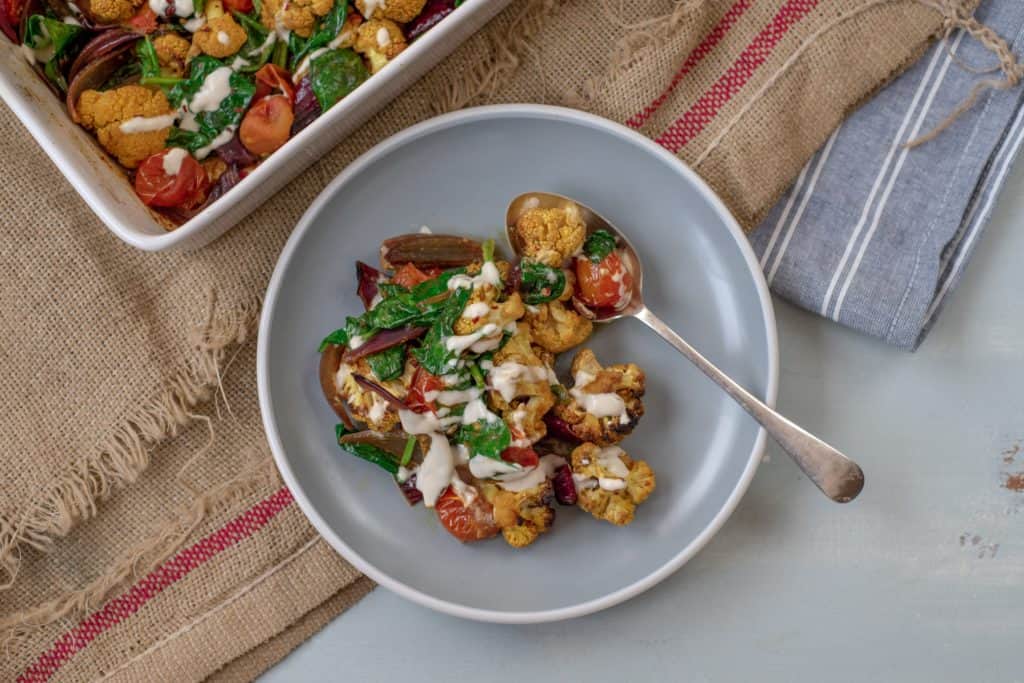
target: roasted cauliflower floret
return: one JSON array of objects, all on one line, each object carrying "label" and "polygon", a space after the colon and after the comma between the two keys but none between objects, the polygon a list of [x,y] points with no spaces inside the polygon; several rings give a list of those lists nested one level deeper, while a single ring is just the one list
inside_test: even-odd
[{"label": "roasted cauliflower floret", "polygon": [[395,428],[399,423],[398,411],[376,392],[364,388],[354,379],[353,375],[359,375],[379,384],[397,398],[402,399],[406,397],[416,366],[407,360],[402,377],[384,382],[377,380],[365,357],[349,363],[342,362],[335,376],[335,387],[345,401],[351,415],[374,431],[387,432]]},{"label": "roasted cauliflower floret", "polygon": [[569,400],[555,406],[554,415],[566,422],[574,434],[583,441],[589,441],[602,445],[618,443],[634,429],[644,410],[641,398],[645,390],[645,375],[639,367],[632,363],[602,367],[590,349],[582,349],[574,358],[571,369],[574,377],[574,386],[569,392]]},{"label": "roasted cauliflower floret", "polygon": [[[525,308],[518,292],[514,292],[503,302],[498,302],[503,290],[489,284],[473,289],[462,317],[453,326],[454,333],[458,335],[471,334],[489,323],[502,328],[522,318],[525,313]],[[495,264],[503,280],[506,281],[511,270],[511,264],[498,260]],[[480,272],[480,264],[473,264],[467,270],[467,275],[474,276]],[[484,311],[484,304],[488,306]]]},{"label": "roasted cauliflower floret", "polygon": [[550,481],[546,481],[535,487],[516,492],[504,490],[498,485],[488,482],[480,485],[481,492],[493,507],[494,520],[501,529],[502,534],[507,543],[516,548],[522,548],[532,543],[543,533],[549,530],[554,521],[555,511],[552,506],[554,496]]},{"label": "roasted cauliflower floret", "polygon": [[526,326],[519,325],[516,332],[492,359],[493,365],[488,374],[490,385],[489,399],[509,426],[514,443],[520,445],[524,442],[534,443],[546,435],[547,430],[543,417],[555,405],[555,397],[551,390],[548,366],[533,352],[529,330]]},{"label": "roasted cauliflower floret", "polygon": [[408,46],[400,27],[393,21],[386,19],[374,19],[367,21],[358,27],[354,47],[355,51],[363,55],[369,63],[371,73],[376,73]]},{"label": "roasted cauliflower floret", "polygon": [[373,19],[385,18],[400,23],[406,23],[417,17],[422,12],[427,0],[355,0],[355,4],[360,14],[368,20]]},{"label": "roasted cauliflower floret", "polygon": [[154,38],[153,45],[160,65],[168,73],[179,77],[184,74],[186,61],[191,45],[187,39],[175,33],[167,33]]},{"label": "roasted cauliflower floret", "polygon": [[124,167],[131,169],[136,168],[142,161],[164,149],[170,126],[156,131],[132,132],[123,132],[120,124],[135,117],[154,117],[170,114],[172,110],[163,91],[136,85],[128,85],[102,92],[91,90],[84,91],[78,100],[76,111],[82,125],[95,132],[100,145],[117,159]]},{"label": "roasted cauliflower floret", "polygon": [[312,33],[318,17],[326,15],[334,5],[334,0],[264,0],[261,6],[260,20],[263,25],[273,30],[277,29],[279,24],[291,31],[304,38],[308,38]]},{"label": "roasted cauliflower floret", "polygon": [[563,209],[554,208],[548,209],[535,208],[526,211],[518,220],[516,224],[518,234],[522,242],[521,246],[524,256],[554,267],[560,267],[571,257],[581,249],[586,235],[586,229],[577,208],[572,207]]},{"label": "roasted cauliflower floret", "polygon": [[524,320],[531,330],[534,342],[543,348],[553,353],[561,353],[584,342],[593,332],[593,322],[567,307],[559,299],[527,309]]},{"label": "roasted cauliflower floret", "polygon": [[247,41],[247,32],[234,19],[230,14],[225,14],[216,18],[211,19],[193,35],[193,45],[205,54],[220,59],[236,54]]},{"label": "roasted cauliflower floret", "polygon": [[605,520],[619,526],[627,525],[633,521],[636,507],[650,496],[656,485],[655,475],[646,462],[632,459],[618,446],[601,447],[593,443],[584,443],[574,449],[571,455],[571,467],[577,491],[577,505],[599,519]]},{"label": "roasted cauliflower floret", "polygon": [[142,4],[144,0],[88,0],[80,4],[84,14],[100,24],[105,24],[122,22],[131,18]]}]

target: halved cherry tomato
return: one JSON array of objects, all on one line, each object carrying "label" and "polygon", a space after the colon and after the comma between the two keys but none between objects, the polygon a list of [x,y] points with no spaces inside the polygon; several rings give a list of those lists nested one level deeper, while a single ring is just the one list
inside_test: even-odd
[{"label": "halved cherry tomato", "polygon": [[494,519],[492,506],[484,500],[482,496],[477,496],[468,507],[450,486],[440,497],[434,506],[439,519],[448,532],[463,542],[471,542],[489,538],[497,534],[499,529]]},{"label": "halved cherry tomato", "polygon": [[539,465],[539,456],[532,448],[511,446],[502,451],[501,455],[501,459],[507,462],[517,464],[525,468]]},{"label": "halved cherry tomato", "polygon": [[132,17],[128,20],[127,24],[138,32],[147,35],[154,32],[157,28],[157,15],[148,4],[143,4],[140,10]]},{"label": "halved cherry tomato", "polygon": [[242,143],[251,153],[258,155],[268,155],[282,146],[289,138],[294,116],[292,105],[288,97],[284,95],[269,95],[255,102],[245,116],[239,130],[239,136]]},{"label": "halved cherry tomato", "polygon": [[255,73],[256,89],[253,97],[254,101],[258,100],[277,91],[289,98],[290,102],[294,103],[295,95],[295,90],[291,80],[291,76],[288,71],[272,63],[268,63],[262,67]]},{"label": "halved cherry tomato", "polygon": [[398,270],[391,280],[392,284],[397,284],[410,289],[416,285],[429,280],[437,276],[437,273],[424,272],[415,265],[411,263],[406,263]]},{"label": "halved cherry tomato", "polygon": [[425,396],[429,392],[444,390],[444,384],[440,378],[430,373],[419,366],[413,376],[408,394],[405,401],[411,410],[418,413],[423,413],[436,410],[436,404],[432,400],[428,401]]},{"label": "halved cherry tomato", "polygon": [[210,182],[206,171],[189,153],[183,157],[176,173],[170,174],[165,166],[164,159],[172,150],[166,149],[147,158],[137,169],[134,184],[135,191],[147,206],[193,208],[205,201]]},{"label": "halved cherry tomato", "polygon": [[23,16],[26,12],[27,3],[26,0],[0,0],[0,28],[7,37],[15,43],[19,43],[19,31]]},{"label": "halved cherry tomato", "polygon": [[223,0],[223,5],[230,11],[234,11],[246,14],[252,11],[254,5],[252,0]]},{"label": "halved cherry tomato", "polygon": [[596,308],[614,308],[627,302],[631,295],[633,279],[631,274],[625,267],[617,251],[612,251],[603,260],[596,264],[585,257],[577,257],[576,262],[576,273],[579,290],[578,297],[587,305]]}]

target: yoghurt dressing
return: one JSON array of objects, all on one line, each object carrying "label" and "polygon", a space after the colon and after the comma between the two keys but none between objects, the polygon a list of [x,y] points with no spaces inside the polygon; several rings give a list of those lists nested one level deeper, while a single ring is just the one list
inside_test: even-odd
[{"label": "yoghurt dressing", "polygon": [[594,380],[595,376],[583,370],[576,372],[574,380],[574,387],[568,392],[577,400],[584,411],[599,418],[604,417],[618,417],[620,424],[628,424],[630,420],[624,400],[616,393],[589,393],[581,389]]}]

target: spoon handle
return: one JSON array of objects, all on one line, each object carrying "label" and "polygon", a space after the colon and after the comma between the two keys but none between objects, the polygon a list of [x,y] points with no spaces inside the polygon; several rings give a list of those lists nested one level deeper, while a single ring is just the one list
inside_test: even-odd
[{"label": "spoon handle", "polygon": [[652,312],[644,306],[633,315],[644,323],[698,367],[706,375],[715,382],[761,424],[764,428],[795,461],[807,476],[832,500],[843,503],[853,500],[863,488],[864,476],[860,467],[837,450],[800,427],[778,413],[742,387],[708,360]]}]

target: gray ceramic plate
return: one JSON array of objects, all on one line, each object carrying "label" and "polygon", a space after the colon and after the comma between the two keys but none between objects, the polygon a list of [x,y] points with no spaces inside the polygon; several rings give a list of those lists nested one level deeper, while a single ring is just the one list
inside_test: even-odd
[{"label": "gray ceramic plate", "polygon": [[427,121],[386,140],[352,164],[315,200],[287,243],[269,285],[259,335],[258,362],[259,397],[266,431],[278,466],[304,512],[336,550],[375,581],[419,603],[458,616],[500,622],[535,622],[578,616],[614,605],[656,584],[691,558],[723,524],[749,485],[762,452],[765,435],[729,398],[638,322],[629,319],[599,328],[589,344],[603,362],[636,362],[647,371],[646,413],[634,434],[621,444],[632,456],[648,460],[657,475],[657,489],[628,528],[616,528],[574,508],[558,508],[555,528],[527,549],[516,551],[499,540],[462,546],[445,532],[429,509],[408,507],[380,469],[340,452],[334,441],[335,416],[320,394],[317,371],[319,340],[362,306],[355,293],[354,259],[375,261],[381,239],[421,227],[482,237],[500,237],[507,202],[520,192],[541,189],[576,197],[628,232],[645,265],[645,298],[651,308],[742,384],[773,404],[777,377],[776,329],[768,291],[747,241],[720,201],[693,172],[660,147],[624,127],[575,111],[550,107],[511,105],[468,110]]}]

